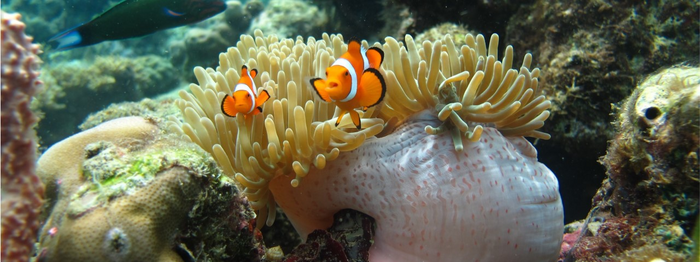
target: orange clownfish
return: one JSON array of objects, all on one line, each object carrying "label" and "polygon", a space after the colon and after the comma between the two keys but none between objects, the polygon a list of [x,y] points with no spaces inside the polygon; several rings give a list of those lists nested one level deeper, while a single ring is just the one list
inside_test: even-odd
[{"label": "orange clownfish", "polygon": [[267,101],[270,97],[269,93],[264,89],[260,94],[256,94],[257,90],[253,78],[257,75],[258,71],[254,68],[249,72],[246,66],[244,65],[241,70],[241,76],[239,82],[234,88],[232,95],[225,95],[221,103],[221,110],[226,116],[235,117],[238,112],[243,113],[245,116],[258,114],[262,112],[262,104]]},{"label": "orange clownfish", "polygon": [[327,102],[333,102],[342,110],[335,124],[337,127],[345,113],[350,113],[354,125],[361,130],[361,124],[359,114],[354,110],[360,107],[364,110],[380,103],[383,99],[386,92],[386,85],[384,80],[378,69],[383,61],[384,54],[382,50],[376,47],[372,47],[367,50],[363,48],[358,40],[354,39],[348,43],[348,51],[335,61],[331,66],[326,69],[326,80],[319,78],[314,78],[310,80],[312,86],[321,99]]}]

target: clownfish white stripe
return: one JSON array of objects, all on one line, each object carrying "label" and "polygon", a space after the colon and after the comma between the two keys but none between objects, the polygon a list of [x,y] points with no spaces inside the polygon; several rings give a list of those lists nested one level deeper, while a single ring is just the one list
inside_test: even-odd
[{"label": "clownfish white stripe", "polygon": [[251,87],[254,93],[255,93],[255,97],[257,97],[258,93],[257,95],[257,88],[254,81],[253,82],[253,78],[250,74],[250,72],[247,72],[249,73],[244,76],[247,77],[248,77],[250,81],[251,85]]},{"label": "clownfish white stripe", "polygon": [[[256,96],[254,92],[250,87],[245,84],[241,83],[240,83],[236,85],[233,92],[240,91],[247,91],[253,101],[255,101]],[[247,114],[251,113],[255,108],[255,102],[251,103],[251,107],[249,111],[245,113]],[[253,89],[255,85],[253,82]]]},{"label": "clownfish white stripe", "polygon": [[369,61],[366,55],[367,50],[363,47],[361,47],[361,51],[360,51],[363,62],[363,72],[369,68]]},{"label": "clownfish white stripe", "polygon": [[[333,66],[337,65],[342,66],[348,71],[351,77],[352,86],[351,87],[350,91],[345,99],[340,100],[340,102],[346,102],[352,100],[356,96],[358,88],[358,81],[357,74],[354,68],[350,62],[346,59],[342,58],[338,58],[332,65]],[[366,60],[366,58],[363,59]],[[332,101],[335,102],[335,100]]]}]

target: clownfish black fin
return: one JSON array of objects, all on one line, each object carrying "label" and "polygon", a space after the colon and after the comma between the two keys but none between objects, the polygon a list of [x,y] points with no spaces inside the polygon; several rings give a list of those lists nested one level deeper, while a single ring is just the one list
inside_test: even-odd
[{"label": "clownfish black fin", "polygon": [[226,96],[222,99],[221,106],[221,110],[224,115],[231,117],[235,117],[238,112],[235,108],[235,102],[233,98],[229,95],[224,95]]},{"label": "clownfish black fin", "polygon": [[345,110],[341,111],[339,115],[338,116],[337,120],[335,124],[336,128],[339,125],[343,117],[347,112],[348,111],[343,111]]},{"label": "clownfish black fin", "polygon": [[369,67],[372,68],[379,68],[383,62],[384,56],[384,51],[377,47],[371,47],[367,50],[366,55],[369,62]]},{"label": "clownfish black fin", "polygon": [[326,85],[326,81],[320,78],[312,78],[311,80],[310,78],[310,83],[313,88],[317,94],[323,101],[327,102],[331,102],[331,99],[329,94],[325,91]]},{"label": "clownfish black fin", "polygon": [[251,69],[249,75],[250,73],[251,78],[255,78],[257,76],[258,72],[258,70],[256,69]]},{"label": "clownfish black fin", "polygon": [[362,47],[361,43],[359,39],[353,37],[349,40],[347,48],[348,46],[347,52],[354,55],[356,54],[359,55],[362,48]]},{"label": "clownfish black fin", "polygon": [[257,97],[255,103],[258,106],[263,106],[261,105],[270,99],[270,95],[268,91],[266,90],[262,90],[262,91]]},{"label": "clownfish black fin", "polygon": [[351,117],[353,123],[359,131],[360,129],[361,131],[361,123],[359,114],[354,110],[351,110],[349,113]]}]

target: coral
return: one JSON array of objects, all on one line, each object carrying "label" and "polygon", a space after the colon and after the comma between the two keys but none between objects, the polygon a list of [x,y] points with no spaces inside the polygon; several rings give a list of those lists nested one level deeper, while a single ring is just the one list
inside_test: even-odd
[{"label": "coral", "polygon": [[277,207],[275,220],[272,227],[262,227],[260,230],[263,235],[266,246],[271,247],[278,246],[284,254],[288,254],[297,246],[301,243],[301,238],[292,225],[284,213],[284,211]]},{"label": "coral", "polygon": [[[101,141],[105,141],[118,144],[134,141],[146,141],[151,139],[158,130],[156,126],[141,118],[131,117],[110,121],[91,129],[77,134],[68,139],[58,143],[47,150],[40,158],[37,165],[37,172],[46,186],[46,198],[50,201],[44,207],[44,214],[59,218],[66,209],[70,203],[70,196],[74,195],[83,183],[81,173],[82,163],[86,157],[84,149],[87,145]],[[43,226],[42,235],[46,235],[54,225],[53,219],[49,219]]]},{"label": "coral", "polygon": [[41,231],[38,258],[43,261],[66,261],[70,260],[91,261],[190,261],[196,256],[198,261],[259,260],[264,251],[248,225],[253,215],[245,200],[240,198],[236,189],[222,174],[211,157],[195,146],[161,132],[154,122],[138,117],[126,117],[110,121],[75,135],[54,145],[39,160],[39,173],[47,184],[54,185],[51,196],[53,200],[46,210],[49,216]]},{"label": "coral", "polygon": [[614,254],[617,254],[626,249],[632,244],[632,239],[634,238],[636,229],[633,226],[639,222],[639,219],[613,218],[609,218],[594,232],[594,236],[581,238],[579,242],[575,243],[575,247],[571,249],[572,254],[577,260],[584,261],[594,261],[599,258],[608,257]]},{"label": "coral", "polygon": [[39,74],[38,68],[41,61],[37,55],[41,52],[38,45],[32,43],[32,38],[24,34],[25,24],[20,21],[21,16],[17,14],[11,14],[1,11],[1,19],[2,59],[1,75],[2,81],[1,108],[2,164],[1,170],[2,178],[2,250],[0,255],[1,261],[27,261],[31,253],[39,225],[38,216],[38,211],[43,203],[44,189],[35,172],[36,148],[36,134],[33,129],[38,117],[30,110],[29,104],[32,98],[43,84],[38,78]]},{"label": "coral", "polygon": [[48,146],[69,135],[78,131],[77,126],[88,114],[101,109],[112,103],[126,101],[134,101],[165,92],[179,85],[180,81],[177,71],[166,59],[156,56],[146,56],[134,58],[129,58],[110,56],[105,57],[99,56],[92,63],[80,62],[59,63],[49,66],[42,78],[53,87],[37,95],[33,106],[44,114],[39,124],[38,133],[44,146]]},{"label": "coral", "polygon": [[[322,16],[330,18],[326,26],[326,31],[335,32],[343,35],[350,36],[360,39],[375,39],[379,30],[392,30],[390,25],[384,25],[387,23],[396,22],[396,12],[400,7],[397,5],[392,5],[386,1],[339,0],[335,1],[315,0],[310,2],[314,4],[318,9],[318,14],[322,14]],[[268,32],[265,28],[263,31]]]},{"label": "coral", "polygon": [[456,46],[461,46],[466,44],[466,36],[470,34],[475,34],[474,32],[470,31],[463,25],[458,25],[450,23],[442,23],[426,30],[415,37],[415,42],[421,43],[424,41],[435,41],[441,39],[448,34],[454,37],[454,41]]},{"label": "coral", "polygon": [[694,261],[692,260],[686,260],[689,258],[687,256],[677,253],[668,250],[666,246],[661,244],[655,244],[653,245],[646,245],[636,249],[629,250],[622,254],[616,256],[611,259],[613,261],[645,262],[675,262]]},{"label": "coral", "polygon": [[579,239],[581,237],[582,229],[581,230],[582,224],[580,221],[578,221],[565,225],[564,232],[561,249],[560,250],[560,256],[559,261],[563,261],[563,260],[573,247]]},{"label": "coral", "polygon": [[403,1],[395,1],[390,1],[392,5],[400,5],[407,6],[414,20],[411,30],[407,33],[411,34],[423,31],[442,23],[448,23],[463,24],[475,29],[476,31],[489,33],[494,32],[504,32],[508,21],[513,15],[519,9],[533,4],[534,0],[520,1],[494,0],[484,1],[454,1],[448,0],[426,1],[415,0]]},{"label": "coral", "polygon": [[[605,219],[595,236],[585,237],[572,250],[574,257],[586,261],[594,257],[601,260],[612,259],[635,255],[642,259],[654,252],[667,261],[688,260],[695,244],[689,237],[690,232],[696,225],[698,214],[699,187],[697,155],[700,151],[700,144],[697,138],[700,133],[700,68],[681,65],[663,70],[646,78],[616,110],[616,135],[601,163],[606,167],[608,176],[592,201],[596,209],[593,215]],[[590,243],[597,243],[598,249],[589,248]]]},{"label": "coral", "polygon": [[260,15],[252,21],[251,28],[256,30],[260,30],[277,35],[282,38],[295,35],[310,36],[318,35],[328,30],[330,19],[329,15],[326,11],[319,10],[319,7],[314,5],[307,1],[297,0],[271,0]]},{"label": "coral", "polygon": [[149,117],[156,121],[169,118],[171,116],[179,115],[179,109],[174,104],[172,100],[154,100],[146,98],[138,102],[123,102],[110,104],[107,108],[91,114],[85,118],[84,122],[78,126],[82,130],[86,130],[104,122],[118,118],[129,116],[140,116]]},{"label": "coral", "polygon": [[333,224],[329,230],[314,230],[308,237],[306,243],[300,245],[291,252],[284,261],[286,262],[307,261],[368,261],[369,255],[369,251],[374,230],[374,224],[372,218],[353,210],[342,210],[334,215],[334,220]]},{"label": "coral", "polygon": [[550,157],[543,155],[539,158],[558,174],[568,173],[560,178],[561,187],[578,189],[562,191],[567,221],[584,218],[590,207],[589,199],[593,196],[603,179],[605,170],[597,162],[599,156],[604,155],[609,140],[613,139],[615,134],[609,123],[614,120],[611,104],[617,103],[629,96],[639,82],[647,75],[661,68],[688,61],[696,61],[700,38],[697,29],[700,25],[696,12],[700,7],[698,1],[656,1],[650,4],[637,1],[589,1],[566,0],[562,1],[535,1],[530,5],[525,5],[512,14],[507,25],[506,41],[518,44],[518,50],[530,50],[544,72],[540,78],[544,91],[553,104],[551,121],[542,130],[553,135],[553,143],[538,145],[540,150],[555,153]]},{"label": "coral", "polygon": [[[388,36],[384,45],[375,43],[386,55],[380,72],[386,77],[387,93],[381,106],[362,113],[362,130],[357,130],[348,118],[343,120],[338,127],[334,125],[338,112],[333,104],[322,102],[306,85],[303,79],[323,75],[323,70],[347,49],[342,36],[325,34],[318,40],[311,38],[282,39],[256,31],[254,36],[243,35],[237,45],[220,56],[220,64],[216,69],[196,67],[195,71],[199,84],[190,84],[191,94],[183,91],[177,104],[183,112],[185,121],[180,127],[185,135],[213,155],[226,174],[233,177],[245,187],[244,192],[258,214],[258,226],[273,223],[277,204],[282,208],[304,240],[313,230],[331,227],[333,214],[347,208],[367,214],[376,220],[377,230],[370,254],[372,260],[465,260],[507,260],[517,258],[528,260],[553,260],[560,249],[563,226],[562,208],[556,179],[549,169],[537,162],[535,149],[523,136],[546,139],[550,136],[537,130],[548,116],[550,103],[539,93],[538,82],[539,69],[529,69],[532,57],[527,54],[518,70],[513,69],[513,47],[507,46],[502,61],[497,61],[499,36],[492,35],[488,45],[482,35],[466,35],[464,46],[457,47],[449,34],[437,41],[418,44],[408,35],[403,44]],[[221,113],[219,103],[239,79],[238,70],[244,64],[261,72],[255,84],[270,93],[272,98],[257,117],[229,119]]]},{"label": "coral", "polygon": [[255,215],[248,202],[240,193],[234,183],[225,179],[212,180],[204,193],[199,194],[197,202],[188,215],[187,221],[179,237],[182,244],[187,247],[198,261],[261,261],[264,253],[266,261],[273,261],[268,256],[269,249],[264,248],[261,235],[256,231],[251,223],[254,219]]},{"label": "coral", "polygon": [[[552,124],[546,130],[554,134],[556,139],[570,152],[586,151],[596,155],[604,150],[606,140],[612,138],[613,133],[608,130],[606,123],[610,122],[611,104],[620,101],[628,96],[642,77],[655,71],[660,67],[672,65],[676,63],[697,59],[695,55],[700,40],[695,29],[699,24],[695,16],[699,4],[695,1],[660,1],[652,5],[646,5],[632,1],[609,2],[605,1],[593,1],[589,3],[577,1],[565,1],[561,3],[538,1],[536,5],[528,6],[514,16],[509,27],[509,40],[523,42],[523,47],[537,51],[538,59],[543,65],[542,81],[548,85],[547,92],[554,102]],[[595,15],[601,19],[586,19]]]},{"label": "coral", "polygon": [[259,0],[254,1],[247,1],[244,6],[238,1],[226,1],[227,8],[223,14],[212,18],[205,21],[206,27],[198,27],[187,30],[181,40],[172,41],[169,46],[171,57],[171,62],[175,65],[179,65],[181,71],[187,73],[187,80],[194,80],[194,76],[191,72],[191,68],[198,65],[215,65],[218,60],[218,52],[233,44],[232,39],[236,39],[242,34],[246,32],[250,26],[252,20],[262,12],[264,6]]}]

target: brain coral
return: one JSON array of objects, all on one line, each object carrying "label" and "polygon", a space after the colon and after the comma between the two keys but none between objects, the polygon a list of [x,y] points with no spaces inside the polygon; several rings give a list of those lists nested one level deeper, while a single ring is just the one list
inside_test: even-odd
[{"label": "brain coral", "polygon": [[196,254],[197,261],[258,261],[262,251],[248,226],[253,213],[235,188],[216,166],[214,160],[197,146],[162,132],[153,120],[140,117],[125,117],[109,121],[65,139],[48,149],[40,159],[37,171],[49,188],[50,202],[46,209],[48,217],[40,233],[37,260],[42,261],[191,261]]},{"label": "brain coral", "polygon": [[[226,173],[241,183],[248,198],[259,213],[259,221],[273,222],[276,204],[282,208],[303,239],[313,230],[330,227],[334,212],[348,208],[363,212],[375,218],[377,224],[376,239],[369,253],[372,261],[398,260],[405,261],[551,261],[557,258],[563,230],[563,216],[557,181],[553,173],[536,159],[536,150],[523,136],[548,139],[550,135],[537,131],[549,115],[550,103],[540,93],[538,82],[539,69],[530,70],[531,56],[526,55],[519,70],[512,69],[513,47],[507,47],[502,59],[498,60],[498,35],[492,35],[488,46],[483,35],[467,35],[463,46],[457,47],[449,34],[434,42],[415,43],[409,35],[403,44],[388,36],[384,44],[374,43],[387,54],[380,72],[386,77],[387,91],[383,104],[362,113],[362,130],[356,130],[348,117],[334,127],[339,110],[332,104],[324,103],[306,86],[305,79],[323,75],[326,68],[347,49],[342,36],[324,34],[322,39],[279,39],[256,31],[254,36],[243,35],[237,45],[220,54],[220,66],[215,69],[194,68],[199,84],[191,84],[192,95],[183,91],[177,104],[183,112],[185,121],[180,127],[183,133],[213,155]],[[243,65],[259,69],[261,76],[255,78],[256,85],[270,93],[273,99],[263,105],[263,113],[255,117],[230,119],[221,114],[219,102],[239,80],[238,70]]]}]

